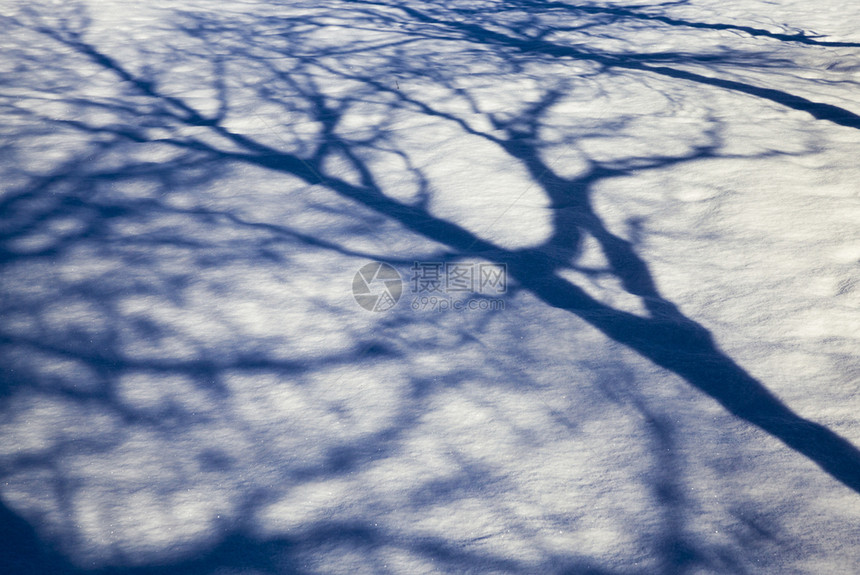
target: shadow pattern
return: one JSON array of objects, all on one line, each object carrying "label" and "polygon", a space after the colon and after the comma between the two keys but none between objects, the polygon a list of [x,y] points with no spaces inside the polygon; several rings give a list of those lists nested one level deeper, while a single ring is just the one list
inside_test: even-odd
[{"label": "shadow pattern", "polygon": [[[50,306],[53,296],[13,302],[14,290],[6,287],[2,303],[11,320],[0,336],[5,364],[0,392],[8,404],[29,390],[76,403],[84,415],[103,405],[127,428],[145,427],[161,438],[195,426],[200,415],[175,399],[144,409],[130,407],[124,395],[130,372],[178,385],[182,380],[216,404],[231,401],[236,374],[299,381],[329,369],[359,370],[369,362],[407,362],[412,352],[395,337],[422,322],[402,315],[381,321],[368,336],[364,325],[342,327],[350,343],[340,350],[279,356],[280,338],[235,342],[228,333],[215,345],[179,338],[195,277],[205,273],[220,290],[232,289],[217,270],[249,260],[299,275],[311,267],[301,253],[329,254],[339,262],[370,258],[403,267],[422,255],[443,262],[478,260],[507,265],[513,298],[526,294],[545,306],[569,312],[570,330],[584,322],[624,348],[679,377],[735,417],[769,434],[854,492],[860,493],[860,450],[833,431],[794,412],[720,349],[709,331],[663,295],[634,242],[613,232],[593,205],[596,186],[612,180],[721,156],[719,129],[711,125],[680,153],[591,157],[573,177],[546,160],[545,130],[572,87],[571,80],[550,75],[538,98],[491,110],[458,81],[482,59],[491,61],[490,79],[531,71],[532,64],[582,66],[581,82],[630,75],[741,94],[849,129],[860,129],[860,117],[847,107],[706,72],[730,66],[766,67],[765,50],[633,51],[623,34],[651,26],[711,33],[742,32],[756,39],[809,46],[855,48],[857,43],[819,41],[807,33],[777,34],[751,26],[698,23],[659,14],[673,3],[634,9],[519,0],[491,10],[468,3],[390,3],[359,0],[311,7],[274,3],[256,13],[179,12],[159,40],[163,46],[139,50],[140,61],[126,61],[92,40],[90,15],[80,6],[53,13],[31,7],[4,19],[4,26],[34,43],[21,49],[19,78],[30,91],[3,99],[4,114],[22,119],[16,142],[51,141],[51,130],[80,142],[44,170],[37,165],[12,174],[14,185],[0,200],[3,227],[0,265],[9,282],[19,282],[22,266],[41,268],[66,258],[118,258],[125,266],[161,273],[156,279],[124,274],[109,286],[104,279],[80,282],[59,294],[68,319],[58,331]],[[175,544],[161,559],[115,554],[95,568],[64,553],[79,544],[74,523],[54,534],[32,525],[57,523],[2,505],[3,561],[16,573],[317,573],[332,567],[314,563],[313,551],[332,546],[365,556],[370,573],[400,572],[383,559],[407,551],[443,572],[643,573],[648,571],[614,565],[574,552],[545,551],[537,563],[510,554],[459,545],[439,536],[400,536],[372,521],[318,519],[287,537],[257,534],[250,519],[269,502],[268,481],[297,485],[350,476],[399,449],[435,400],[427,382],[412,376],[412,399],[372,433],[332,440],[307,463],[293,463],[256,485],[228,517],[211,520],[216,532],[203,543]],[[407,116],[433,121],[494,150],[527,176],[548,202],[550,233],[536,245],[513,247],[434,211],[435,191],[427,170],[391,131]],[[653,497],[665,515],[654,544],[660,573],[682,573],[704,568],[741,574],[744,565],[688,535],[673,424],[641,399],[643,391],[630,387],[618,391],[643,419],[654,457]],[[223,204],[212,190],[235,169],[271,174],[295,190],[283,196],[286,223]],[[52,467],[68,452],[84,458],[117,448],[120,441],[98,435],[33,455],[31,450],[3,457],[3,473]],[[644,307],[641,315],[607,304],[567,277],[569,271],[611,278]],[[492,491],[495,471],[464,462],[455,481],[424,485],[430,499],[453,499],[473,483]],[[216,443],[196,462],[198,472],[227,477],[236,470],[235,457],[221,452]],[[415,191],[407,198],[397,195],[380,156],[407,168]],[[31,366],[30,357],[50,357],[60,366],[85,366],[72,385],[55,383],[66,376]],[[119,296],[168,302],[171,312],[133,314]],[[608,265],[593,271],[580,263],[587,241],[595,241]],[[259,457],[281,458],[280,449],[265,433],[255,436]],[[308,290],[297,288],[323,317],[342,315]],[[383,232],[407,238],[400,254],[372,238]],[[468,329],[435,348],[450,354],[474,336]],[[408,85],[433,86],[458,98],[460,108]],[[473,374],[466,370],[445,376],[444,386],[458,391]],[[585,131],[621,131],[629,119],[620,115]],[[87,82],[104,81],[114,93],[93,94]],[[96,304],[75,321],[75,304],[82,299]],[[312,210],[320,224],[301,226],[302,210]],[[129,332],[147,352],[128,350]],[[186,194],[209,194],[212,201],[188,201]],[[354,33],[356,41],[343,41],[333,29]],[[58,516],[75,515],[70,497]],[[60,480],[53,487],[60,493],[76,489]],[[453,328],[439,319],[433,328],[445,333]],[[609,32],[622,48],[604,47]],[[209,81],[197,87],[197,65]],[[181,263],[160,268],[160,256]],[[194,255],[186,264],[176,250]],[[5,150],[11,164],[19,151]],[[200,88],[206,96],[184,95]]]}]

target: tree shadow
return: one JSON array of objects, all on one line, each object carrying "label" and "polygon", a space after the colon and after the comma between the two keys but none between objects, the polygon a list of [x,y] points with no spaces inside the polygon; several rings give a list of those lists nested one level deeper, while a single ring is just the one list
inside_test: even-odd
[{"label": "tree shadow", "polygon": [[[411,42],[450,42],[486,51],[512,71],[531,58],[550,63],[575,61],[594,66],[594,74],[641,73],[744,93],[850,128],[860,128],[860,118],[849,110],[781,91],[689,72],[674,65],[732,62],[731,55],[689,57],[685,54],[615,53],[557,42],[539,18],[520,28],[502,22],[463,21],[456,10],[349,1],[353,11],[265,16],[185,12],[175,26],[188,36],[188,54],[215,70],[206,111],[161,87],[173,79],[169,70],[142,73],[88,39],[90,23],[84,10],[51,19],[33,10],[12,23],[49,44],[41,58],[60,48],[66,58],[114,79],[122,97],[89,99],[32,83],[79,114],[53,114],[13,101],[7,106],[32,122],[82,137],[89,148],[0,198],[4,223],[0,261],[6,276],[19,281],[21,267],[53,262],[89,249],[92,259],[113,257],[133,268],[155,273],[149,278],[93,273],[93,281],[56,280],[60,288],[19,308],[25,318],[0,334],[8,366],[1,393],[8,402],[26,390],[112,414],[102,424],[119,438],[144,426],[158,434],[182,433],[216,417],[203,406],[241,402],[247,388],[260,392],[259,411],[274,403],[256,383],[234,384],[234,380],[291,382],[291,401],[312,405],[313,375],[334,369],[340,378],[369,362],[403,364],[429,348],[454,353],[458,340],[399,347],[391,333],[423,322],[401,315],[368,336],[365,324],[342,326],[347,343],[315,354],[297,340],[286,358],[264,334],[242,342],[228,334],[206,341],[211,325],[181,313],[187,307],[210,309],[188,295],[198,272],[228,292],[235,277],[219,277],[219,270],[243,270],[244,258],[278,279],[282,269],[310,274],[301,253],[331,256],[336,263],[367,258],[403,266],[424,255],[443,261],[480,260],[506,266],[513,288],[592,326],[608,338],[683,379],[738,418],[767,432],[852,490],[860,494],[860,451],[837,433],[794,412],[718,347],[711,333],[663,295],[635,243],[614,233],[594,207],[595,186],[609,180],[721,156],[717,126],[682,153],[589,160],[576,176],[564,175],[546,160],[542,133],[550,113],[564,97],[564,85],[541,90],[539,99],[505,111],[485,111],[469,91],[456,85],[459,61],[442,50],[404,52]],[[257,457],[285,460],[223,521],[212,520],[216,533],[174,548],[160,561],[117,554],[105,565],[92,569],[38,548],[46,538],[5,504],[0,521],[10,532],[7,563],[22,572],[89,573],[214,573],[220,569],[262,573],[321,572],[308,550],[331,547],[366,556],[374,572],[399,572],[381,559],[404,551],[448,572],[534,573],[535,563],[491,549],[467,548],[437,536],[396,533],[367,521],[314,518],[289,537],[255,532],[251,520],[269,501],[269,480],[298,485],[341,479],[398,452],[443,389],[463,389],[471,374],[464,370],[448,374],[443,387],[433,387],[417,376],[396,371],[418,390],[371,432],[320,437],[320,446],[289,445],[310,462],[294,462],[267,429],[257,430],[231,419],[236,437],[246,432]],[[510,248],[434,211],[431,180],[389,133],[404,111],[437,121],[494,148],[542,191],[551,213],[548,238],[533,247]],[[663,572],[682,572],[702,563],[716,563],[683,533],[684,500],[673,478],[674,433],[666,419],[639,403],[662,473],[655,488],[667,535],[657,546]],[[277,219],[214,198],[209,202],[188,202],[185,193],[207,194],[229,175],[228,165],[276,174],[297,188],[320,190],[319,223],[302,224],[302,194],[287,194]],[[730,29],[806,45],[818,43],[807,36],[768,34],[750,27],[697,24],[628,10],[523,2],[511,6],[527,13],[572,11],[712,30]],[[644,306],[641,315],[604,303],[564,275],[570,271],[612,278]],[[386,74],[408,81],[427,80],[428,69],[448,56],[453,74],[440,73],[429,81],[471,106],[469,114],[449,110],[435,97],[402,90]],[[544,573],[640,573],[648,570],[617,569],[571,551],[545,554],[538,566]],[[40,462],[28,455],[4,456],[4,476],[16,469],[48,465],[54,456],[97,457],[117,444],[97,441],[62,445]],[[213,445],[198,458],[196,469],[176,471],[176,490],[195,473],[229,476],[242,448],[225,455]],[[478,477],[493,478],[492,466],[476,467],[428,489],[458,504]],[[406,200],[397,195],[376,156],[402,160],[417,190]],[[251,105],[285,118],[273,135],[264,118],[255,131],[232,120],[235,109]],[[392,254],[386,241],[371,242],[382,225],[424,247],[418,256]],[[48,357],[84,366],[87,373],[58,385],[37,359]],[[160,380],[207,398],[198,408],[162,389],[156,402],[141,388]],[[52,299],[71,309],[81,300],[99,303],[57,331]],[[349,46],[316,33],[333,22],[372,37]],[[580,262],[587,239],[596,242],[608,265],[592,271]],[[228,66],[238,63],[267,81],[227,83]],[[343,312],[320,303],[306,314],[324,319]],[[298,282],[294,294],[316,305],[314,291]],[[604,20],[571,27],[585,39]],[[347,127],[366,110],[380,114],[377,120]],[[145,189],[137,195],[115,191],[130,182]],[[147,159],[140,146],[153,146],[159,160]],[[372,59],[368,67],[355,69],[352,57]],[[110,121],[83,112],[107,109]],[[343,409],[333,402],[319,418]],[[69,71],[64,84],[84,82]],[[288,409],[271,417],[300,417]],[[718,566],[740,572],[739,563]],[[267,313],[252,310],[261,323]],[[296,426],[291,433],[314,433]]]}]

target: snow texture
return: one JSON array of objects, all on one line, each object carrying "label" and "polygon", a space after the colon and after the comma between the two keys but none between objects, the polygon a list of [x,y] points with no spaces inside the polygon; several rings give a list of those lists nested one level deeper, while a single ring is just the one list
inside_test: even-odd
[{"label": "snow texture", "polygon": [[[4,0],[0,25],[0,565],[2,573],[224,575],[433,573],[528,574],[857,574],[860,546],[860,4],[838,0],[510,1],[471,0],[95,1]],[[420,292],[415,262],[440,269],[506,270],[503,294]],[[373,261],[393,266],[396,275],[354,279],[357,271]]]}]

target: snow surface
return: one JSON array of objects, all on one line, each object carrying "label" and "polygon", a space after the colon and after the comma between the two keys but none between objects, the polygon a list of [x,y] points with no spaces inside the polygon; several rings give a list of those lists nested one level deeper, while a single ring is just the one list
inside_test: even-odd
[{"label": "snow surface", "polygon": [[[0,366],[0,564],[4,573],[143,573],[243,575],[310,573],[856,574],[860,553],[860,4],[837,1],[694,0],[618,2],[529,0],[425,2],[420,0],[5,2],[0,19]],[[409,281],[413,262],[508,265],[504,309],[424,310]],[[392,264],[403,276],[403,297],[394,309],[376,314],[358,306],[351,292],[356,271],[373,260]]]}]

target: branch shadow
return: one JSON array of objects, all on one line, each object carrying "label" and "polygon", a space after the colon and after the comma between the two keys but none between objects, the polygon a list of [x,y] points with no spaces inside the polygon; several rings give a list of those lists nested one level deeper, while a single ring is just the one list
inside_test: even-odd
[{"label": "branch shadow", "polygon": [[[280,142],[244,132],[227,121],[233,104],[223,77],[215,113],[204,113],[183,97],[162,92],[157,79],[139,74],[86,39],[88,20],[81,14],[53,26],[16,21],[112,77],[131,95],[145,102],[112,109],[125,121],[115,123],[28,113],[30,119],[97,140],[99,159],[115,153],[125,160],[118,166],[101,167],[87,150],[0,199],[3,222],[0,269],[10,277],[20,266],[53,261],[91,242],[100,246],[99,257],[127,247],[114,226],[129,224],[134,250],[122,254],[130,265],[156,247],[176,248],[194,256],[160,268],[148,260],[144,268],[162,274],[156,278],[100,278],[59,292],[56,297],[70,306],[79,298],[99,302],[105,325],[96,333],[85,324],[53,333],[47,301],[24,310],[39,326],[11,327],[0,338],[9,366],[1,389],[4,402],[27,390],[116,413],[124,430],[141,425],[168,434],[194,427],[198,414],[178,400],[131,408],[119,389],[130,371],[188,380],[218,405],[226,405],[236,392],[226,381],[239,371],[254,380],[273,373],[278,381],[294,381],[325,369],[359,367],[366,358],[402,362],[422,348],[403,349],[351,326],[343,328],[350,345],[315,357],[283,358],[259,337],[260,348],[226,338],[208,347],[180,330],[193,273],[228,267],[224,252],[261,266],[302,270],[296,259],[304,252],[408,265],[414,259],[346,240],[336,230],[342,222],[373,214],[402,233],[433,246],[439,260],[481,259],[506,266],[515,289],[598,329],[602,334],[679,377],[741,419],[761,429],[799,453],[854,492],[860,493],[860,451],[837,433],[794,412],[718,347],[711,333],[660,293],[654,276],[634,243],[613,233],[593,206],[594,187],[611,179],[719,156],[716,137],[682,155],[631,158],[628,163],[591,161],[582,174],[562,176],[542,156],[541,126],[564,92],[544,89],[541,99],[511,114],[479,113],[490,128],[482,128],[374,76],[291,51],[311,51],[307,31],[324,25],[313,16],[232,19],[218,15],[185,13],[179,27],[205,47],[267,72],[288,95],[266,86],[248,86],[260,104],[275,105],[292,123],[313,125],[311,132],[285,135]],[[321,572],[307,551],[332,546],[365,555],[375,573],[394,572],[379,557],[393,547],[423,558],[445,572],[534,573],[535,563],[429,536],[402,536],[368,521],[315,520],[290,537],[260,534],[249,524],[269,495],[259,486],[233,516],[217,523],[216,534],[156,561],[116,555],[115,566],[89,568],[67,560],[28,519],[0,503],[0,525],[6,538],[0,560],[18,572],[114,574],[250,572],[269,573]],[[441,121],[491,145],[527,174],[549,201],[551,235],[538,246],[508,249],[462,225],[432,213],[432,190],[420,168],[409,165],[419,190],[410,201],[395,196],[367,155],[394,145],[385,132],[404,108]],[[745,93],[851,128],[860,128],[860,117],[847,110],[777,90],[705,76],[669,66],[685,62],[684,54],[607,54],[556,44],[541,37],[449,19],[446,13],[357,1],[371,21],[353,25],[378,30],[397,23],[417,38],[460,41],[492,52],[516,70],[521,55],[592,62],[602,74],[619,68]],[[309,231],[216,205],[185,205],[172,197],[178,188],[207,191],[226,175],[225,165],[276,173],[308,189],[322,189],[342,202],[325,212],[334,220]],[[274,479],[293,485],[344,477],[399,449],[400,439],[412,432],[433,395],[416,376],[411,406],[398,408],[391,420],[372,433],[330,441],[314,464],[284,464]],[[654,490],[666,511],[665,538],[660,544],[661,572],[682,572],[713,561],[684,534],[682,488],[674,482],[674,431],[664,418],[639,404],[663,472]],[[563,275],[577,268],[586,238],[594,238],[608,262],[607,270],[648,312],[644,317],[606,304]],[[323,46],[324,55],[369,54],[380,58],[379,69],[407,78],[424,74],[398,51],[408,44],[393,41],[354,48]],[[62,358],[85,365],[95,382],[91,387],[57,386],[41,367],[19,368],[21,356]],[[637,569],[616,570],[573,551],[544,554],[542,572],[601,574],[648,572]],[[343,133],[354,112],[350,106],[382,102],[390,114],[362,136]],[[431,484],[432,499],[451,498],[494,470],[477,466],[447,482]],[[144,311],[135,316],[121,309],[128,294],[144,299],[156,295],[175,304],[175,317]],[[564,11],[575,10],[696,28],[730,29],[621,10],[563,6]],[[67,446],[43,460],[4,457],[3,468],[46,466],[65,449],[79,456],[96,455],[107,447],[96,442],[88,446]],[[98,191],[125,180],[146,180],[155,191],[136,199],[99,195]],[[214,448],[200,456],[198,471],[224,475],[232,473],[231,457]],[[138,160],[128,147],[156,143],[172,152],[169,161]],[[731,27],[754,35],[812,45],[813,39]],[[319,70],[355,89],[331,95]],[[128,353],[129,330],[140,347],[151,341],[155,353]],[[177,129],[156,139],[141,120]],[[280,43],[269,46],[254,33],[276,29]],[[69,233],[51,223],[62,216],[76,220]],[[21,238],[45,236],[35,248],[20,249]],[[448,383],[456,390],[467,375],[455,372]],[[277,459],[280,446],[264,446],[262,453]],[[545,8],[543,3],[519,2],[518,9]],[[325,15],[346,23],[354,15]],[[358,235],[373,236],[374,230],[358,227]],[[175,221],[163,229],[155,220]],[[219,238],[225,228],[236,237]],[[182,471],[176,484],[190,480]],[[259,444],[273,440],[260,433]]]}]

